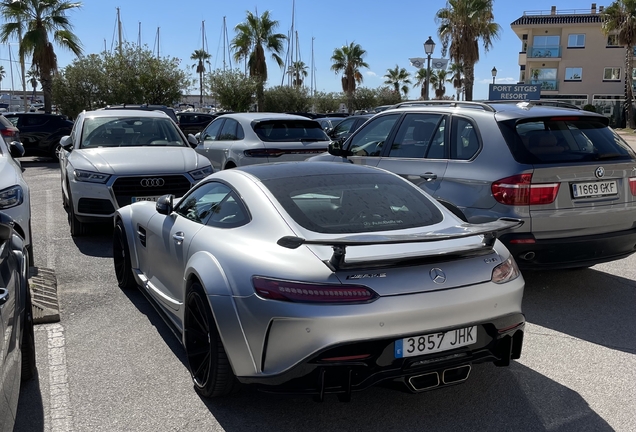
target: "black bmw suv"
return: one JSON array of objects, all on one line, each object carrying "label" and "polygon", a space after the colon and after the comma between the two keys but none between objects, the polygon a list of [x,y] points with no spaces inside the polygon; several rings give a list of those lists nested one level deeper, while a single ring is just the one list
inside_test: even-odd
[{"label": "black bmw suv", "polygon": [[73,122],[63,115],[39,113],[22,113],[5,113],[4,117],[8,119],[13,125],[19,129],[19,136],[25,150],[25,155],[35,155],[46,156],[57,158],[57,150],[61,138],[66,135],[69,135],[73,126]]}]

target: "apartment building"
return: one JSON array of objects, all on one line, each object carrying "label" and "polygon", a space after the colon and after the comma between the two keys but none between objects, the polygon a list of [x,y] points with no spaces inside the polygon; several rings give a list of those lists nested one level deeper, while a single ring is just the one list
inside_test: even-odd
[{"label": "apartment building", "polygon": [[625,48],[618,45],[616,35],[604,35],[601,30],[601,14],[604,8],[593,3],[589,9],[558,10],[554,6],[548,11],[527,11],[519,18],[511,23],[511,27],[521,41],[521,50],[519,54],[520,83],[541,85],[541,99],[558,100],[581,106],[592,104],[601,112],[619,122],[621,113],[621,104],[624,100],[624,72]]}]

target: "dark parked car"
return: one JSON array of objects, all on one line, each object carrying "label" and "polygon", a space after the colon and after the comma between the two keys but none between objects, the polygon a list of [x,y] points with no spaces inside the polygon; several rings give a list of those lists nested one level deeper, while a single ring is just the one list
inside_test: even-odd
[{"label": "dark parked car", "polygon": [[41,155],[56,158],[60,140],[62,136],[69,135],[74,123],[65,116],[54,114],[24,112],[20,113],[8,113],[4,115],[13,125],[19,129],[19,137],[25,149],[25,155]]},{"label": "dark parked car", "polygon": [[337,124],[341,122],[345,118],[339,117],[323,117],[325,118],[321,118],[317,119],[323,129],[326,133],[329,133]]},{"label": "dark parked car", "polygon": [[375,114],[362,114],[360,115],[355,115],[347,117],[341,121],[337,123],[333,129],[328,132],[329,137],[335,142],[342,143],[370,118]]},{"label": "dark parked car", "polygon": [[36,376],[35,349],[34,334],[30,292],[28,284],[28,256],[23,240],[13,229],[13,220],[6,214],[0,212],[0,326],[3,332],[0,343],[0,431],[13,431],[21,382]]},{"label": "dark parked car", "polygon": [[194,112],[181,112],[177,114],[177,123],[182,131],[186,134],[195,134],[201,132],[216,116],[210,114]]},{"label": "dark parked car", "polygon": [[111,110],[114,109],[132,109],[150,111],[161,111],[168,115],[174,122],[178,124],[178,120],[174,109],[170,107],[164,105],[134,104],[123,104],[121,105],[112,105],[104,107],[103,109]]}]

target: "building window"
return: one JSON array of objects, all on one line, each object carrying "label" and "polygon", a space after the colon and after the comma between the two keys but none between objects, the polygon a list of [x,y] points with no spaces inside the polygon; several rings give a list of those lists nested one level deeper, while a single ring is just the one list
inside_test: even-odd
[{"label": "building window", "polygon": [[620,81],[621,77],[621,69],[619,68],[607,67],[608,68],[604,68],[604,73],[603,80],[606,81]]},{"label": "building window", "polygon": [[568,38],[568,48],[584,48],[585,46],[585,34],[570,34]]},{"label": "building window", "polygon": [[580,67],[575,67],[571,68],[566,68],[565,71],[565,81],[581,81],[582,77],[582,68]]},{"label": "building window", "polygon": [[619,47],[621,46],[619,42],[618,35],[616,34],[609,34],[607,38],[607,47]]},{"label": "building window", "polygon": [[552,47],[560,45],[560,36],[556,35],[552,35],[550,36],[534,36],[533,41],[533,46],[538,48],[541,47]]}]

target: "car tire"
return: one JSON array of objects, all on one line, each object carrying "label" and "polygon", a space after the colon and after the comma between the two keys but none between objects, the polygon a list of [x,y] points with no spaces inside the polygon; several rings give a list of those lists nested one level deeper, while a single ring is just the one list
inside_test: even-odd
[{"label": "car tire", "polygon": [[30,289],[27,281],[25,308],[23,322],[22,336],[20,345],[22,358],[21,365],[21,380],[24,381],[34,378],[37,374],[36,359],[35,342],[33,316]]},{"label": "car tire", "polygon": [[216,326],[214,318],[203,289],[199,283],[193,283],[186,297],[186,307],[184,317],[184,340],[189,369],[196,391],[203,397],[210,398],[224,396],[234,392],[238,389],[238,382],[233,372]]},{"label": "car tire", "polygon": [[74,208],[72,199],[69,188],[69,199],[67,212],[71,235],[73,237],[78,237],[85,236],[88,232],[88,228],[87,224],[80,222],[77,218],[74,212]]},{"label": "car tire", "polygon": [[115,227],[113,235],[113,260],[118,284],[121,289],[131,289],[137,287],[137,283],[134,277],[130,257],[130,251],[127,240],[124,226],[122,221],[118,220]]}]

